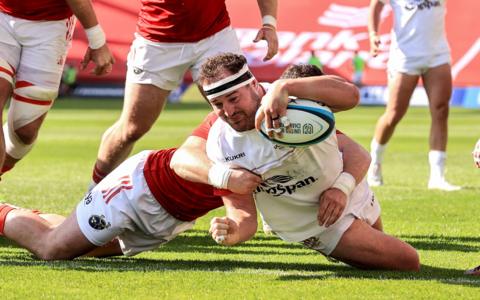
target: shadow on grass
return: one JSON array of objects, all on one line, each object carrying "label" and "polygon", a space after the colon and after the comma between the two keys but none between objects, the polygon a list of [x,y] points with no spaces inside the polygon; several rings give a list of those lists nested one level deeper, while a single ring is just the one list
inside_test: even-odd
[{"label": "shadow on grass", "polygon": [[343,264],[333,264],[326,261],[315,263],[302,263],[275,261],[248,261],[229,259],[184,259],[180,258],[171,260],[121,257],[98,259],[78,259],[71,261],[45,262],[33,259],[27,254],[10,255],[6,260],[0,256],[0,266],[30,267],[34,266],[45,267],[61,270],[72,270],[86,272],[129,272],[134,271],[147,272],[189,271],[212,272],[226,272],[240,274],[250,273],[260,275],[276,275],[278,281],[317,280],[326,280],[338,278],[353,279],[388,280],[413,280],[436,281],[444,283],[476,287],[480,287],[480,278],[464,275],[462,270],[422,265],[422,269],[419,273],[409,272],[377,271],[358,270]]},{"label": "shadow on grass", "polygon": [[[364,271],[356,269],[343,264],[332,264],[316,253],[305,249],[299,245],[283,243],[274,237],[261,235],[257,236],[253,241],[236,247],[222,247],[215,245],[209,236],[202,231],[196,230],[187,235],[179,237],[168,244],[157,249],[153,254],[159,258],[125,257],[116,257],[99,259],[93,258],[82,258],[71,261],[48,262],[37,260],[28,253],[23,251],[19,251],[17,247],[5,239],[0,239],[0,247],[6,250],[0,252],[0,266],[19,266],[26,267],[37,266],[63,270],[71,270],[91,272],[106,272],[110,271],[121,272],[131,271],[150,272],[186,271],[245,273],[275,275],[279,281],[313,280],[324,280],[337,278],[383,280],[387,279],[398,280],[414,280],[435,281],[443,283],[476,287],[480,287],[480,277],[475,277],[464,275],[464,270],[423,265],[421,272]],[[480,238],[468,237],[455,237],[428,235],[402,236],[420,249],[435,250],[465,251],[466,246],[458,243],[479,243]],[[296,262],[283,260],[281,255],[311,256],[311,262]],[[179,253],[178,258],[162,258],[162,253]],[[269,261],[258,261],[260,254],[269,257]],[[182,253],[199,253],[190,259],[186,257]],[[228,255],[246,254],[246,256],[231,258]],[[417,239],[423,241],[415,245]],[[210,255],[203,257],[201,253]],[[211,256],[218,253],[219,257]],[[247,255],[252,255],[251,261]]]},{"label": "shadow on grass", "polygon": [[405,272],[383,271],[371,271],[354,269],[347,266],[336,269],[333,273],[325,274],[303,274],[283,275],[279,277],[279,280],[289,281],[298,280],[322,280],[335,278],[356,279],[389,280],[414,280],[435,281],[443,283],[476,287],[480,287],[480,277],[478,277],[463,274],[464,270],[436,267],[422,264],[420,272]]},{"label": "shadow on grass", "polygon": [[[235,255],[241,254],[248,255],[281,255],[294,256],[317,255],[317,253],[306,248],[299,244],[291,243],[285,243],[276,237],[258,236],[252,241],[233,247],[226,247],[218,246],[206,232],[197,231],[197,235],[181,235],[170,242],[156,249],[152,252],[167,253],[202,253],[206,254],[215,253],[222,255],[234,254]],[[0,239],[0,247],[19,248],[16,244],[5,239]]]},{"label": "shadow on grass", "polygon": [[[480,237],[444,236],[446,235],[400,235],[399,238],[409,243],[414,247],[419,250],[457,251],[460,252],[480,252]],[[477,246],[471,245],[473,244],[477,244]]]}]

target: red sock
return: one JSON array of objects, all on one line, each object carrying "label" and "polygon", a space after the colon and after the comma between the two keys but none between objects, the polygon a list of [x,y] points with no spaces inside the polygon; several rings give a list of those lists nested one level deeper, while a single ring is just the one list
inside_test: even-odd
[{"label": "red sock", "polygon": [[97,184],[105,177],[106,177],[107,174],[99,170],[99,169],[95,163],[94,169],[92,175],[92,180]]},{"label": "red sock", "polygon": [[9,166],[3,165],[3,167],[2,167],[0,172],[3,174],[4,173],[5,173],[13,168],[13,166]]},{"label": "red sock", "polygon": [[17,208],[11,206],[7,204],[0,204],[0,236],[4,236],[3,232],[6,218],[9,212]]}]

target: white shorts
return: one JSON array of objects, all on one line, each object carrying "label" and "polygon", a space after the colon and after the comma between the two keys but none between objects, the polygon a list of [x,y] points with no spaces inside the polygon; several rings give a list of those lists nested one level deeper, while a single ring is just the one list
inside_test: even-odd
[{"label": "white shorts", "polygon": [[451,60],[449,51],[444,53],[442,53],[429,56],[409,57],[408,58],[401,55],[396,55],[390,52],[390,57],[388,63],[388,72],[389,78],[393,78],[396,73],[404,73],[410,75],[421,75],[425,73],[428,69],[436,67],[445,64],[449,64]]},{"label": "white shorts", "polygon": [[34,21],[17,18],[0,12],[0,57],[5,60],[16,69],[16,81],[27,81],[41,87],[47,88],[58,89],[66,56],[70,47],[76,19],[72,17],[63,20],[53,21]]},{"label": "white shorts", "polygon": [[126,83],[152,84],[164,90],[173,90],[180,84],[186,71],[190,68],[194,82],[198,79],[200,67],[206,60],[206,59],[219,53],[229,52],[242,54],[240,46],[235,31],[230,26],[209,37],[194,43],[162,43],[150,41],[135,33],[135,39],[131,46],[127,62],[128,67]]},{"label": "white shorts", "polygon": [[151,250],[171,240],[181,233],[193,227],[194,222],[187,222],[178,220],[165,211],[151,193],[148,187],[143,174],[144,163],[151,151],[144,151],[129,158],[107,176],[78,204],[76,209],[77,221],[82,232],[89,241],[95,245],[102,246],[117,237],[123,253],[128,256],[134,255],[144,251]]},{"label": "white shorts", "polygon": [[371,193],[371,199],[365,203],[363,207],[358,211],[346,214],[318,235],[311,237],[301,242],[306,247],[317,251],[327,256],[331,254],[336,247],[342,236],[351,225],[355,219],[363,220],[370,225],[374,225],[380,216],[381,210],[380,206],[373,193]]}]

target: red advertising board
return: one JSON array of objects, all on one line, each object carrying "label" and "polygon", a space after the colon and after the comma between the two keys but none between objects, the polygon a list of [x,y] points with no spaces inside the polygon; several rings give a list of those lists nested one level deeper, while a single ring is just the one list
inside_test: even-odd
[{"label": "red advertising board", "polygon": [[[368,54],[367,12],[368,0],[279,0],[278,22],[279,52],[275,58],[267,63],[262,61],[265,51],[265,42],[256,44],[252,42],[261,23],[256,0],[226,0],[230,15],[243,49],[255,74],[259,79],[267,81],[276,79],[286,66],[291,63],[307,62],[311,51],[314,50],[320,58],[327,72],[350,78],[352,71],[352,57],[355,49],[368,61],[363,81],[368,85],[386,85],[385,70],[390,40],[389,32],[392,22],[392,13],[387,5],[383,12],[381,29],[383,49],[379,56],[372,59]],[[480,86],[480,37],[479,33],[480,21],[474,12],[480,11],[480,1],[472,0],[448,0],[447,5],[447,17],[446,21],[447,33],[452,52],[452,70],[455,86]],[[94,3],[101,22],[107,34],[109,43],[117,62],[111,75],[102,79],[116,82],[125,80],[125,63],[129,47],[132,40],[140,1],[114,1],[98,0]],[[74,44],[69,56],[69,61],[76,64],[80,61],[86,46],[86,40],[82,28],[77,28]],[[80,80],[98,80],[86,72],[81,72]]]}]

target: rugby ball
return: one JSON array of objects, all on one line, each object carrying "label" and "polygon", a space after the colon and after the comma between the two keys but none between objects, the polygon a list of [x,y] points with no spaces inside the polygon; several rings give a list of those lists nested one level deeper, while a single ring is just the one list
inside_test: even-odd
[{"label": "rugby ball", "polygon": [[275,143],[294,147],[311,145],[322,141],[329,137],[335,127],[335,119],[331,110],[326,106],[316,101],[301,99],[291,99],[287,107],[286,116],[290,124],[288,127],[282,126],[280,129],[282,135],[276,134],[271,138],[268,135],[265,123],[263,121],[260,131],[261,135]]}]

